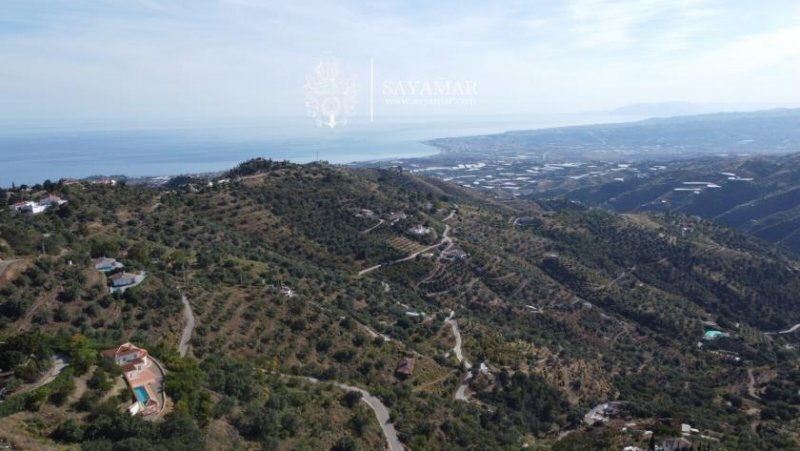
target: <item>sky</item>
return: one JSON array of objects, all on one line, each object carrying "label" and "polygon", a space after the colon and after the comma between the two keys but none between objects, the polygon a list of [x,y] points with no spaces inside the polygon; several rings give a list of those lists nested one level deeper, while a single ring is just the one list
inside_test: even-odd
[{"label": "sky", "polygon": [[[307,88],[319,83],[318,64],[338,64],[338,89],[347,89],[347,111],[338,108],[339,116],[375,114],[379,116],[441,114],[489,115],[600,111],[637,103],[672,102],[741,107],[800,106],[800,1],[688,0],[414,1],[140,0],[3,0],[0,19],[0,123],[75,120],[143,119],[168,122],[191,118],[236,118],[310,115],[309,101],[320,101],[319,92]],[[419,91],[426,85],[432,90],[446,81],[463,91]]]}]

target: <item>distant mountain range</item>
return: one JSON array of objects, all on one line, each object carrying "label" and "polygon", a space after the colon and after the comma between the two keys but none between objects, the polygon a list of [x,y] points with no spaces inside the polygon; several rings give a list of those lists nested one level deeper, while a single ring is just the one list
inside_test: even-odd
[{"label": "distant mountain range", "polygon": [[[566,127],[521,131],[512,131],[500,134],[454,138],[443,138],[427,142],[437,147],[445,154],[454,154],[464,157],[519,157],[538,158],[550,162],[559,162],[581,160],[620,160],[629,161],[678,159],[719,155],[749,155],[800,151],[800,109],[776,109],[763,111],[739,113],[723,113],[648,119],[639,122]],[[645,107],[641,105],[628,108],[640,109]]]},{"label": "distant mountain range", "polygon": [[[560,193],[571,199],[624,212],[643,211],[671,211],[700,216],[740,230],[800,253],[800,153],[782,156],[765,156],[738,158],[720,158],[691,160],[670,164],[668,169],[659,171],[641,171],[638,177],[626,177],[624,181],[612,180],[582,179],[582,183]],[[553,195],[560,187],[555,187],[550,191],[538,195]]]},{"label": "distant mountain range", "polygon": [[636,103],[613,109],[611,113],[620,114],[655,117],[663,117],[687,115],[708,114],[723,111],[724,108],[714,105],[703,105],[685,102],[659,102],[655,103]]}]

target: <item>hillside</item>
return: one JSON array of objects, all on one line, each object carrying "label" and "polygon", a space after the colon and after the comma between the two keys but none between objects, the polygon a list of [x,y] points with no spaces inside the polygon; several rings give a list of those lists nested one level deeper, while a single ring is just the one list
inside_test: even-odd
[{"label": "hillside", "polygon": [[[796,333],[774,334],[800,322],[795,294],[800,291],[800,261],[748,236],[706,221],[673,214],[614,214],[564,201],[504,201],[443,182],[391,170],[350,170],[323,164],[296,165],[254,159],[213,180],[178,180],[161,189],[127,185],[57,184],[5,192],[8,204],[54,192],[69,202],[34,216],[0,212],[0,312],[3,316],[0,361],[8,394],[0,409],[0,437],[18,448],[126,449],[145,446],[172,449],[324,449],[378,449],[394,439],[370,408],[380,401],[406,449],[518,449],[526,444],[536,449],[615,449],[656,440],[679,435],[682,422],[700,430],[691,440],[716,449],[788,449],[798,446],[799,376]],[[144,346],[165,365],[166,410],[153,422],[120,413],[132,398],[116,368],[96,352],[125,340]],[[111,257],[148,276],[142,284],[111,296],[90,258]],[[186,296],[195,320],[186,358],[177,353],[185,323],[181,297]],[[51,382],[24,392],[47,373],[53,356],[65,355],[71,364]],[[614,400],[620,408],[600,422],[587,415],[594,406]],[[714,340],[701,339],[710,328],[728,335]],[[367,391],[361,402],[352,387]]]},{"label": "hillside", "polygon": [[429,142],[446,154],[457,154],[460,158],[515,157],[523,156],[549,162],[560,162],[594,160],[630,161],[693,158],[704,156],[800,152],[800,109],[778,109],[744,113],[723,113],[650,119],[629,123],[591,125],[508,132],[502,134],[435,139]]},{"label": "hillside", "polygon": [[628,177],[622,182],[599,178],[585,180],[572,186],[551,187],[550,191],[535,196],[563,195],[571,199],[624,212],[651,211],[670,211],[699,216],[735,228],[762,239],[774,243],[800,254],[800,153],[786,156],[771,156],[723,159],[694,160],[670,163],[668,169],[652,172],[643,168],[633,177]]}]

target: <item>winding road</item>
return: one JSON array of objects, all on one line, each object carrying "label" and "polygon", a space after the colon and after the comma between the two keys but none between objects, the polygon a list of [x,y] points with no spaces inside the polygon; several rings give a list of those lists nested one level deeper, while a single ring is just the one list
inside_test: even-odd
[{"label": "winding road", "polygon": [[183,329],[179,346],[179,355],[184,358],[188,350],[188,346],[195,326],[195,318],[190,305],[185,295],[181,292],[181,296],[183,305],[183,314],[186,320],[186,324]]},{"label": "winding road", "polygon": [[455,399],[468,402],[469,400],[466,394],[466,390],[468,387],[468,382],[473,376],[472,371],[470,371],[471,363],[463,357],[463,351],[462,346],[463,342],[457,322],[454,318],[455,312],[451,310],[451,312],[445,322],[451,326],[456,342],[453,351],[458,361],[464,365],[468,372],[462,383],[458,388],[455,394]]},{"label": "winding road", "polygon": [[[451,228],[449,224],[445,224],[445,229],[442,235],[442,240],[436,244],[426,247],[407,256],[387,263],[376,265],[358,272],[359,276],[369,273],[382,267],[382,266],[399,263],[411,260],[415,258],[419,255],[446,243],[448,247],[444,250],[450,249],[453,244],[452,239],[448,236]],[[454,209],[451,213],[455,213]]]},{"label": "winding road", "polygon": [[453,349],[454,354],[455,354],[458,361],[464,365],[465,369],[469,370],[472,366],[470,362],[464,359],[462,346],[463,342],[459,327],[456,320],[453,319],[455,314],[455,312],[451,310],[451,312],[447,319],[445,319],[445,323],[450,325],[456,340],[456,343]]},{"label": "winding road", "polygon": [[765,332],[766,335],[770,335],[787,334],[792,333],[800,329],[800,323],[796,324],[790,328],[783,331],[775,332]]},{"label": "winding road", "polygon": [[[362,396],[361,400],[365,402],[374,412],[385,437],[386,438],[389,451],[402,451],[405,449],[403,445],[400,441],[394,426],[390,421],[390,411],[382,402],[382,401],[365,390],[360,388],[337,382],[330,382],[335,386],[344,390],[359,392]],[[284,374],[280,374],[281,377],[301,379],[315,384],[322,383],[319,379],[303,376],[299,376]]]}]

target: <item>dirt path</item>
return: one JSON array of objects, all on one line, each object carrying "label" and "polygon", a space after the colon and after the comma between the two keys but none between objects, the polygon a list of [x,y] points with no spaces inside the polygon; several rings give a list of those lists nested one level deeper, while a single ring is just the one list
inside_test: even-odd
[{"label": "dirt path", "polygon": [[748,385],[747,389],[748,393],[752,398],[760,400],[760,396],[758,394],[755,388],[755,379],[752,368],[748,368],[747,372],[748,376]]},{"label": "dirt path", "polygon": [[19,260],[13,259],[15,260],[0,260],[0,278],[8,267],[12,264],[18,261]]},{"label": "dirt path", "polygon": [[[390,421],[390,411],[380,400],[367,391],[363,389],[345,384],[331,381],[332,384],[339,388],[349,391],[359,392],[362,396],[361,400],[365,402],[374,412],[385,437],[387,441],[389,451],[402,451],[405,449],[403,445],[400,441],[394,426]],[[315,384],[322,383],[318,379],[310,377],[281,374],[281,377],[301,379]]]},{"label": "dirt path", "polygon": [[453,245],[453,240],[448,236],[451,228],[448,224],[445,224],[445,229],[442,235],[442,239],[439,243],[426,247],[407,256],[388,263],[376,265],[358,272],[358,275],[361,276],[378,269],[385,265],[395,264],[411,260],[415,258],[419,255],[446,243],[447,245],[445,251],[450,249]]},{"label": "dirt path", "polygon": [[456,320],[453,319],[455,312],[452,310],[449,316],[444,322],[450,325],[456,340],[456,343],[453,349],[453,351],[458,361],[463,364],[466,369],[470,369],[472,365],[470,362],[465,359],[464,360],[462,346],[463,342],[459,327]]},{"label": "dirt path", "polygon": [[466,394],[469,381],[473,376],[472,371],[470,371],[471,363],[463,357],[463,348],[462,350],[463,341],[458,324],[454,317],[455,312],[453,310],[444,322],[450,325],[456,340],[456,343],[453,349],[453,351],[458,361],[469,371],[458,388],[454,396],[456,400],[469,402],[469,399]]},{"label": "dirt path", "polygon": [[382,225],[385,221],[383,219],[379,219],[379,222],[375,225],[361,232],[363,234],[364,234],[368,233]]},{"label": "dirt path", "polygon": [[181,293],[182,301],[184,307],[183,310],[183,314],[186,320],[186,324],[183,329],[179,346],[179,355],[184,358],[188,350],[188,346],[195,326],[195,318],[190,305],[184,293]]},{"label": "dirt path", "polygon": [[36,389],[50,383],[55,380],[58,375],[69,365],[69,358],[65,355],[61,354],[57,354],[52,357],[52,363],[50,369],[35,382],[30,384],[26,384],[20,387],[14,394],[18,394],[28,392]]},{"label": "dirt path", "polygon": [[391,339],[388,335],[382,334],[376,331],[370,327],[363,323],[357,320],[355,320],[372,338],[376,338],[380,337],[385,341],[383,342],[387,342],[391,341]]}]

